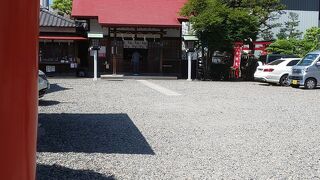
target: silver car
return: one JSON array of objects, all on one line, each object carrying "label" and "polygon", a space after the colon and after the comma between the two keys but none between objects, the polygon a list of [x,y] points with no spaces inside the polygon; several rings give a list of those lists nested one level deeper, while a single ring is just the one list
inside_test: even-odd
[{"label": "silver car", "polygon": [[46,76],[44,72],[43,74],[43,72],[39,70],[38,75],[38,84],[39,98],[43,97],[47,92],[50,88],[50,84],[49,81],[48,81]]},{"label": "silver car", "polygon": [[320,51],[315,51],[307,54],[297,65],[292,68],[292,72],[290,73],[289,78],[291,82],[291,86],[297,88],[301,86],[302,86],[307,89],[313,89],[320,85]]}]

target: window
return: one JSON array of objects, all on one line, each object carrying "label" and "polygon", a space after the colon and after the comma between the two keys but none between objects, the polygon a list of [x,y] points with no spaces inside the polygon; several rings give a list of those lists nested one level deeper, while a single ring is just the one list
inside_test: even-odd
[{"label": "window", "polygon": [[274,61],[268,64],[269,65],[278,65],[283,62],[285,61],[283,60],[278,60]]},{"label": "window", "polygon": [[273,55],[275,56],[269,56],[267,59],[267,63],[269,63],[274,62],[274,61],[282,58],[282,56],[280,55],[276,56],[278,55]]},{"label": "window", "polygon": [[319,54],[308,54],[296,65],[301,66],[309,66],[318,58]]},{"label": "window", "polygon": [[287,65],[288,66],[293,66],[297,64],[300,60],[294,60],[290,61]]},{"label": "window", "polygon": [[41,42],[40,45],[40,52],[41,56],[40,61],[45,62],[59,62],[62,60],[68,60],[75,57],[75,48],[74,43],[58,42]]}]

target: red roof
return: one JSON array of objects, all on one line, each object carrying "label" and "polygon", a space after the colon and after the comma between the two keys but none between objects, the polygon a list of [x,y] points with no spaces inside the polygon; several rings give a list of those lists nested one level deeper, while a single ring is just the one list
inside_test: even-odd
[{"label": "red roof", "polygon": [[179,13],[180,10],[187,1],[188,0],[73,0],[73,5],[72,16],[77,17],[86,18],[90,18],[97,17],[100,24],[110,26],[137,26],[160,27],[180,27],[181,25],[178,18],[180,18]]}]

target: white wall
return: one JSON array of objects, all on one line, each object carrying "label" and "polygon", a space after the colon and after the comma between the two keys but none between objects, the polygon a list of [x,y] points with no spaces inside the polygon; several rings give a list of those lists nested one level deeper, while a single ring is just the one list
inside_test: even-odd
[{"label": "white wall", "polygon": [[189,22],[182,22],[182,35],[195,35],[195,31],[194,31],[191,23]]},{"label": "white wall", "polygon": [[[293,12],[298,14],[300,23],[298,29],[299,30],[302,32],[304,32],[308,29],[312,27],[319,27],[319,12],[317,11],[304,11],[288,10],[284,10],[285,14],[281,15],[281,17],[277,20],[273,22],[276,23],[282,23],[284,27],[284,23],[288,21],[288,17],[290,12]],[[281,28],[275,28],[271,31],[273,31],[275,35],[279,33],[280,29]]]}]

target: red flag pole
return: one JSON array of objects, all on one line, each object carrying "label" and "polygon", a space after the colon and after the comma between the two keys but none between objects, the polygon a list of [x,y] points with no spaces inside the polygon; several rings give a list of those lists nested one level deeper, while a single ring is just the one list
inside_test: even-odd
[{"label": "red flag pole", "polygon": [[0,123],[0,179],[7,180],[35,180],[36,160],[37,109],[38,105],[38,60],[39,10],[39,0],[2,0],[0,7],[0,17],[2,17],[0,25]]}]

